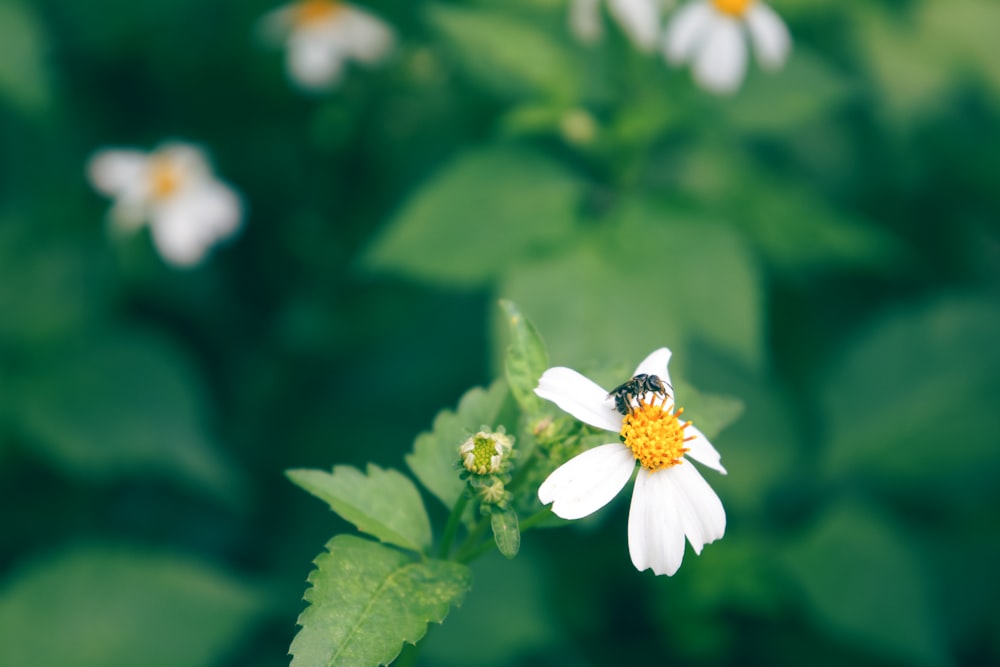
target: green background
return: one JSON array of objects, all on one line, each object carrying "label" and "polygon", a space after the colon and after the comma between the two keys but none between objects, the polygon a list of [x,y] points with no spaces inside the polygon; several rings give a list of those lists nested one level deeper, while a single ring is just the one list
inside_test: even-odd
[{"label": "green background", "polygon": [[[738,95],[719,99],[695,88],[688,73],[635,51],[605,15],[605,38],[589,48],[572,40],[561,0],[373,2],[370,7],[397,29],[397,48],[381,67],[350,67],[342,86],[324,94],[302,94],[285,77],[282,51],[261,43],[257,20],[274,6],[259,0],[1,0],[0,28],[0,664],[15,667],[285,665],[311,563],[332,534],[353,529],[284,478],[285,469],[369,464],[402,470],[415,437],[469,388],[497,377],[505,345],[499,298],[511,299],[536,323],[554,363],[579,368],[612,387],[655,346],[674,349],[672,371],[686,386],[743,399],[745,415],[714,440],[730,475],[705,474],[728,508],[727,536],[669,578],[634,571],[627,556],[627,496],[573,527],[525,533],[517,560],[489,556],[475,565],[472,593],[421,646],[418,665],[982,665],[999,663],[1000,461],[1000,64],[995,45],[1000,6],[990,0],[774,0],[796,39],[791,59],[779,74],[752,70]],[[173,270],[158,258],[146,233],[111,240],[104,221],[109,203],[90,189],[83,174],[87,158],[104,146],[151,148],[169,138],[199,142],[248,205],[244,231],[196,270]],[[429,495],[426,500],[438,531],[447,512]]]}]

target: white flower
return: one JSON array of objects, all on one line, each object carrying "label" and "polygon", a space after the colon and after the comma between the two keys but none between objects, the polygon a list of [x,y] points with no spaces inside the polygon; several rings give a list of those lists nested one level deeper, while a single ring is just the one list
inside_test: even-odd
[{"label": "white flower", "polygon": [[290,77],[305,89],[324,89],[339,83],[347,60],[368,64],[375,63],[388,53],[393,43],[393,32],[387,24],[366,10],[351,4],[337,0],[301,0],[280,7],[263,17],[263,27],[267,33],[285,42],[287,50],[287,66]]},{"label": "white flower", "polygon": [[651,353],[637,368],[633,380],[617,389],[617,398],[576,371],[563,367],[550,368],[541,376],[536,393],[587,424],[619,434],[621,440],[587,450],[556,469],[543,483],[537,493],[542,504],[552,503],[552,512],[565,519],[579,519],[596,511],[612,500],[630,479],[638,461],[639,465],[629,513],[628,538],[631,560],[638,570],[652,569],[655,574],[674,574],[682,562],[685,536],[699,555],[704,545],[723,537],[726,519],[721,501],[688,458],[724,473],[719,454],[702,433],[689,422],[678,419],[684,409],[675,410],[667,367],[672,352],[664,347]]},{"label": "white flower", "polygon": [[769,6],[758,0],[696,0],[681,8],[670,21],[663,39],[663,53],[667,60],[675,65],[692,61],[695,80],[707,90],[722,94],[732,93],[739,87],[745,75],[747,64],[746,32],[749,36],[758,61],[765,69],[778,69],[784,64],[791,46],[791,39],[787,28],[780,18]]},{"label": "white flower", "polygon": [[115,199],[110,213],[111,223],[120,230],[134,230],[148,223],[156,246],[163,259],[176,266],[189,267],[199,263],[213,245],[233,235],[241,224],[242,206],[239,198],[232,189],[214,177],[203,151],[193,145],[182,143],[167,143],[150,153],[127,149],[107,149],[99,151],[88,161],[87,170],[89,179],[95,189]]},{"label": "white flower", "polygon": [[[661,10],[665,0],[608,0],[608,10],[636,47],[647,52],[654,51],[659,40],[661,19]],[[580,41],[593,42],[599,39],[603,32],[600,11],[600,0],[570,0],[569,22],[571,31]]]}]

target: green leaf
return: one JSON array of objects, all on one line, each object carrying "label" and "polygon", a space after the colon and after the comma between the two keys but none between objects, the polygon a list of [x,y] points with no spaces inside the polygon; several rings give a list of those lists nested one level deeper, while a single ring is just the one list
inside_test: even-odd
[{"label": "green leaf", "polygon": [[710,439],[714,438],[728,426],[738,420],[744,412],[745,407],[743,401],[736,397],[723,395],[702,393],[672,376],[675,393],[678,398],[678,405],[685,409],[684,417],[691,420],[704,435]]},{"label": "green leaf", "polygon": [[459,604],[472,583],[468,568],[458,563],[434,560],[416,561],[409,555],[370,541],[341,534],[327,544],[327,551],[315,560],[317,568],[309,576],[310,587],[304,596],[310,605],[299,617],[300,630],[291,644],[292,667],[372,667],[389,664],[399,653],[404,642],[415,643],[424,636],[428,622],[442,622],[451,606]]},{"label": "green leaf", "polygon": [[465,286],[481,285],[506,270],[511,263],[523,255],[562,241],[572,233],[576,207],[581,191],[581,182],[562,166],[532,151],[495,145],[466,153],[453,161],[414,194],[362,259],[367,268],[395,272],[427,281]]},{"label": "green leaf", "polygon": [[213,567],[184,557],[111,546],[88,546],[68,549],[30,563],[11,574],[0,593],[0,664],[39,667],[203,667],[222,664],[262,609],[262,599],[252,587]]},{"label": "green leaf", "polygon": [[38,112],[50,103],[51,93],[45,55],[48,47],[41,23],[32,8],[19,2],[0,2],[0,96],[6,97],[11,103],[27,112]]},{"label": "green leaf", "polygon": [[800,591],[805,605],[819,627],[838,640],[846,639],[904,664],[935,666],[949,664],[944,640],[924,573],[913,555],[915,547],[896,533],[891,522],[881,519],[873,508],[856,504],[840,504],[821,516],[806,534],[778,554],[785,570]]},{"label": "green leaf", "polygon": [[415,551],[420,551],[430,545],[432,539],[430,522],[418,490],[411,480],[395,470],[384,470],[373,464],[368,464],[367,475],[350,466],[335,466],[332,474],[319,470],[302,469],[290,470],[286,473],[295,484],[329,504],[332,510],[364,532],[374,536],[382,541]]},{"label": "green leaf", "polygon": [[649,203],[629,202],[602,228],[549,259],[523,264],[502,283],[499,291],[531,313],[536,326],[545,333],[549,349],[559,354],[557,362],[580,368],[608,358],[640,359],[654,349],[666,345],[680,358],[695,340],[715,346],[754,368],[763,364],[763,283],[753,254],[741,236],[732,229]]},{"label": "green leaf", "polygon": [[0,340],[22,346],[39,344],[65,337],[74,339],[107,313],[110,266],[103,248],[87,240],[63,237],[54,230],[42,229],[21,219],[2,217],[0,221],[0,266],[3,270],[3,278],[0,282]]},{"label": "green leaf", "polygon": [[70,474],[101,481],[136,474],[163,475],[234,501],[239,496],[243,481],[216,448],[203,427],[202,407],[205,402],[201,386],[186,358],[165,341],[148,335],[124,331],[105,332],[104,337],[80,340],[69,348],[51,351],[44,360],[25,365],[20,374],[13,379],[16,401],[10,418],[31,450]]},{"label": "green leaf", "polygon": [[512,301],[502,300],[500,304],[507,318],[510,334],[510,342],[505,361],[505,375],[513,395],[523,410],[527,413],[537,412],[541,401],[534,391],[542,374],[549,366],[548,356],[543,342],[534,325],[526,318]]},{"label": "green leaf", "polygon": [[471,435],[484,426],[497,427],[509,392],[505,383],[497,379],[488,390],[473,387],[460,400],[457,411],[444,410],[435,417],[432,431],[421,433],[415,440],[413,453],[406,455],[406,462],[420,482],[450,509],[465,489],[466,483],[460,479],[456,465],[459,460],[459,446]]},{"label": "green leaf", "polygon": [[583,74],[577,55],[551,34],[539,29],[539,22],[527,18],[520,19],[507,12],[480,8],[435,4],[426,9],[427,20],[454,54],[454,63],[476,81],[498,95],[515,98],[529,96],[538,96],[574,99],[583,87]]},{"label": "green leaf", "polygon": [[737,96],[718,103],[732,125],[746,131],[786,135],[792,129],[813,124],[834,113],[857,92],[858,86],[832,67],[818,54],[797,46],[784,68],[776,72],[764,72],[755,68],[746,84]]},{"label": "green leaf", "polygon": [[520,536],[517,512],[509,508],[504,510],[495,509],[490,515],[492,532],[499,552],[508,559],[514,558],[518,553],[520,546]]},{"label": "green leaf", "polygon": [[1000,451],[995,444],[1000,428],[1000,345],[1000,315],[994,295],[945,297],[888,313],[867,328],[834,366],[824,391],[824,407],[830,435],[825,465],[830,476],[860,475],[898,493],[915,494],[923,500],[930,495],[950,503],[971,502],[994,489],[1000,466]]}]

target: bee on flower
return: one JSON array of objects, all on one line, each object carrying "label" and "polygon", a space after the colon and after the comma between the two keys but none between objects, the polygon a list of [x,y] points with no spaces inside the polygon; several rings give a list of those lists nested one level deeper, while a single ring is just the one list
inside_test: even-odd
[{"label": "bee on flower", "polygon": [[286,66],[291,79],[301,87],[308,90],[323,90],[338,84],[342,78],[348,60],[368,65],[376,63],[387,55],[394,42],[393,31],[384,21],[361,7],[339,0],[298,0],[270,12],[262,18],[262,28],[270,41],[283,43],[287,52]]},{"label": "bee on flower", "polygon": [[628,541],[631,560],[638,570],[652,569],[655,574],[673,575],[681,565],[686,539],[699,555],[704,545],[723,537],[727,518],[720,500],[693,464],[693,460],[726,475],[719,453],[692,423],[681,418],[684,411],[675,405],[667,367],[672,352],[660,347],[639,364],[624,394],[619,389],[609,392],[576,371],[563,367],[550,368],[542,375],[534,392],[586,424],[617,434],[619,440],[584,451],[552,472],[539,488],[538,499],[562,519],[578,519],[590,515],[610,502],[629,481],[638,464],[628,520]]},{"label": "bee on flower", "polygon": [[148,223],[156,250],[165,261],[177,267],[191,267],[201,262],[211,247],[235,234],[242,223],[242,203],[233,189],[215,177],[205,153],[199,147],[186,143],[174,142],[164,144],[149,153],[131,149],[104,149],[95,153],[87,164],[87,174],[93,187],[114,200],[108,216],[113,228],[119,231],[134,231]]},{"label": "bee on flower", "polygon": [[751,44],[757,60],[763,68],[773,70],[782,67],[791,49],[791,38],[787,28],[779,16],[766,4],[758,0],[695,0],[678,9],[667,27],[662,44],[664,55],[668,62],[676,65],[691,63],[695,80],[703,88],[718,94],[731,94],[737,90],[745,77],[748,55],[747,39]]},{"label": "bee on flower", "polygon": [[[655,51],[660,35],[662,9],[668,0],[607,0],[608,11],[614,20],[618,23],[635,47],[642,51],[649,52]],[[593,43],[602,37],[603,31],[601,13],[601,0],[570,0],[569,11],[569,23],[571,32],[580,40],[586,43]]]}]

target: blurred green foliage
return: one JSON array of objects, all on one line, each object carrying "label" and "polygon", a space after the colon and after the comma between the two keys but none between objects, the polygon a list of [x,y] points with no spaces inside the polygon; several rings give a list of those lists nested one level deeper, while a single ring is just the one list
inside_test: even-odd
[{"label": "blurred green foliage", "polygon": [[[713,98],[657,57],[636,53],[612,23],[596,47],[575,44],[560,0],[375,2],[369,6],[396,28],[399,46],[383,67],[349,69],[343,85],[327,94],[302,95],[285,79],[282,54],[258,43],[256,20],[274,4],[251,1],[1,0],[0,19],[0,664],[37,667],[285,665],[311,562],[332,533],[352,530],[284,478],[285,469],[351,464],[413,470],[437,497],[452,499],[462,486],[440,466],[465,436],[451,411],[467,389],[501,376],[508,316],[496,301],[510,298],[537,327],[554,364],[571,365],[612,386],[655,346],[670,345],[682,397],[721,420],[744,404],[743,418],[713,439],[730,474],[712,481],[728,510],[728,535],[667,579],[636,573],[628,562],[623,501],[568,529],[526,533],[517,559],[476,562],[465,602],[406,659],[427,665],[979,665],[1000,663],[999,576],[1000,342],[1000,64],[993,41],[1000,11],[992,0],[773,1],[797,40],[790,62],[777,74],[753,70],[735,98]],[[112,239],[103,220],[108,204],[87,187],[83,164],[105,146],[151,147],[170,137],[200,142],[249,206],[244,233],[195,271],[164,266],[145,235]],[[505,421],[505,383],[471,392],[456,409],[496,426]],[[702,403],[690,387],[735,399]],[[445,514],[437,502],[425,502],[437,527]]]}]

